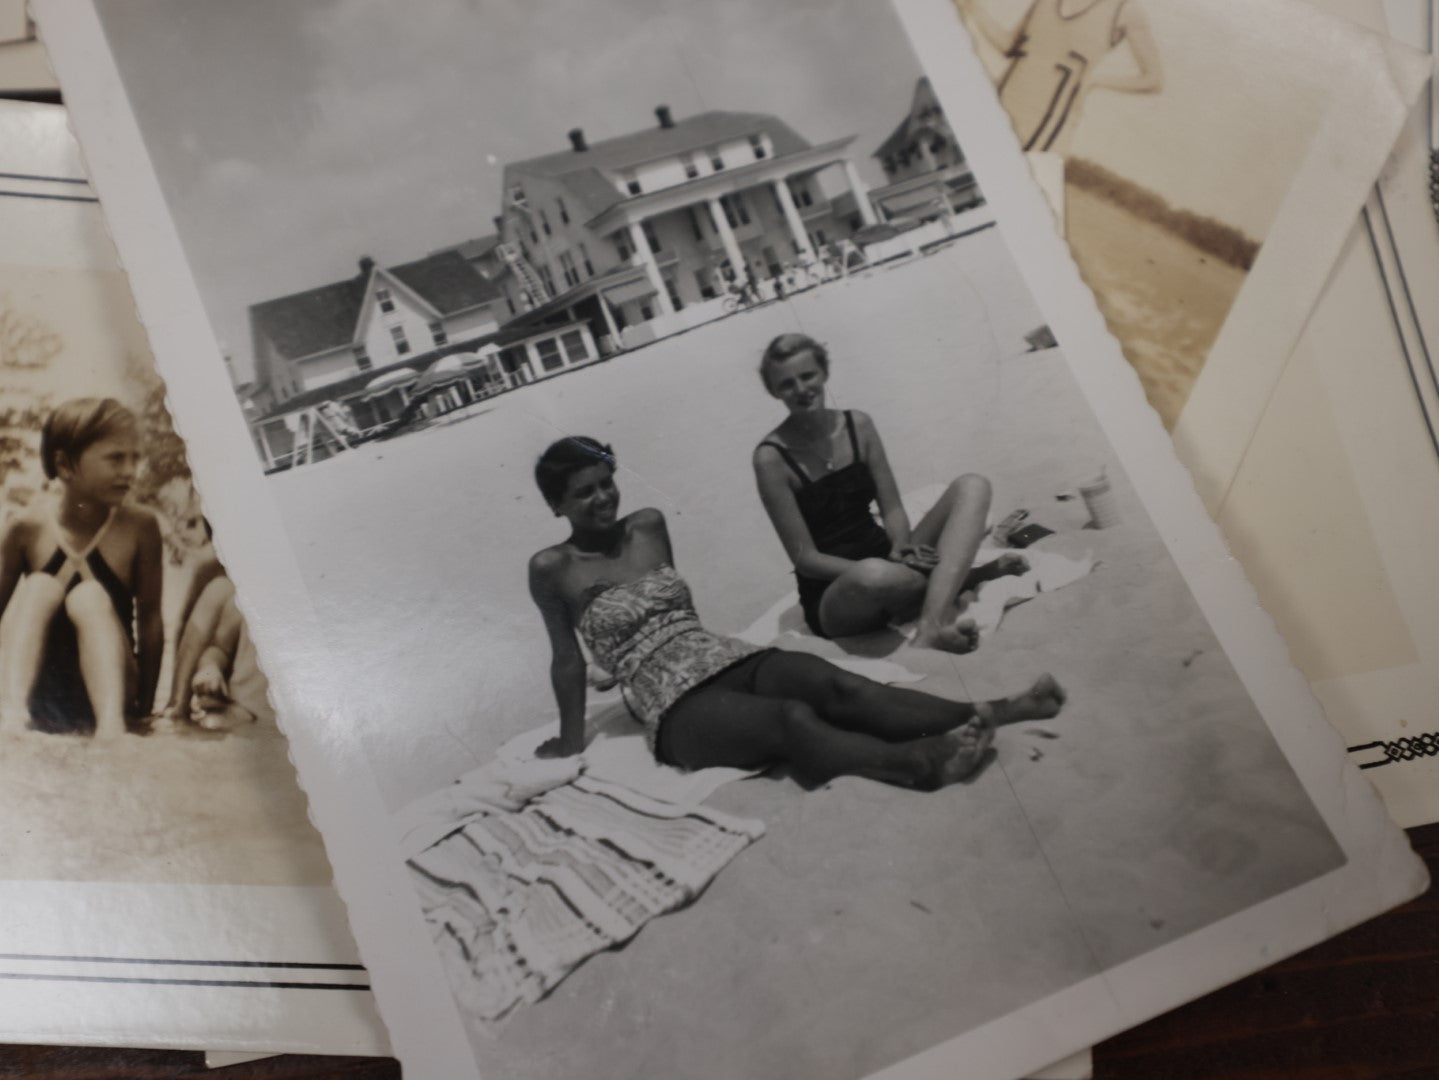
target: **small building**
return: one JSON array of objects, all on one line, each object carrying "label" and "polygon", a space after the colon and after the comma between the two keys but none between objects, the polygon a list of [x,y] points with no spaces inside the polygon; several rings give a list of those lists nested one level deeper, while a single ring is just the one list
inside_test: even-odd
[{"label": "small building", "polygon": [[819,179],[827,170],[854,196],[862,224],[874,221],[866,190],[848,154],[853,135],[814,146],[777,117],[759,113],[710,112],[678,120],[662,105],[651,128],[590,144],[581,130],[571,131],[569,148],[505,166],[497,238],[471,241],[467,252],[476,265],[495,267],[501,261],[510,271],[498,279],[520,325],[584,321],[604,354],[717,317],[728,288],[780,278],[792,263],[814,263],[817,250],[851,233],[846,220],[837,218]]},{"label": "small building", "polygon": [[882,220],[900,225],[915,224],[946,217],[984,202],[967,162],[927,77],[918,79],[908,114],[874,153],[889,182],[869,194]]}]

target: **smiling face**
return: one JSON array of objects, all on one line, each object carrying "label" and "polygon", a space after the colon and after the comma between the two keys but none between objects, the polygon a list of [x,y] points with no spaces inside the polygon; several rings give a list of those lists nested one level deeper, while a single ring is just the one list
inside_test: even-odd
[{"label": "smiling face", "polygon": [[97,502],[109,506],[119,506],[128,496],[137,474],[140,458],[137,435],[132,432],[118,432],[90,444],[73,462],[60,458],[58,472],[73,496],[82,500]]},{"label": "smiling face", "polygon": [[765,368],[766,384],[770,393],[784,404],[792,415],[800,415],[825,409],[825,389],[827,374],[812,350],[804,349],[787,358],[767,361]]},{"label": "smiling face", "polygon": [[602,531],[613,525],[617,520],[620,495],[614,479],[614,466],[608,463],[600,462],[571,473],[562,496],[552,505],[556,513],[567,518],[577,531]]}]

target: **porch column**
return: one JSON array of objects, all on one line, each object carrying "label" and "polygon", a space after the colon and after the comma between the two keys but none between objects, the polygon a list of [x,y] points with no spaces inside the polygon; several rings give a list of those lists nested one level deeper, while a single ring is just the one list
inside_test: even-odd
[{"label": "porch column", "polygon": [[621,347],[619,331],[609,304],[601,288],[596,293],[596,298],[607,329],[608,335],[611,339],[616,350]]},{"label": "porch column", "polygon": [[[525,365],[528,369],[531,379],[538,379],[543,368],[538,363],[538,356],[531,341],[525,340],[522,345],[525,356]],[[520,382],[528,381],[521,377]]]},{"label": "porch column", "polygon": [[748,270],[721,203],[717,197],[712,196],[706,199],[711,219],[720,237],[727,257],[736,275],[737,284],[742,285],[749,277]]},{"label": "porch column", "polygon": [[870,201],[868,191],[858,174],[857,170],[852,161],[846,158],[842,162],[848,184],[855,197],[858,210],[865,225],[874,225],[876,221],[873,207]]},{"label": "porch column", "polygon": [[785,178],[775,178],[771,183],[787,224],[800,253],[806,255],[812,260],[815,254]]},{"label": "porch column", "polygon": [[631,245],[640,256],[648,277],[656,292],[656,300],[659,311],[666,315],[674,315],[674,310],[657,263],[639,222],[631,222],[628,226]]}]

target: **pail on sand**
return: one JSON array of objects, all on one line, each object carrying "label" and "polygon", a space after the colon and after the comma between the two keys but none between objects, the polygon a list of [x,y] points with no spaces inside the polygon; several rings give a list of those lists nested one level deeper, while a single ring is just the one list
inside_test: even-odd
[{"label": "pail on sand", "polygon": [[1102,469],[1100,475],[1092,481],[1079,485],[1079,492],[1090,515],[1092,527],[1096,529],[1108,528],[1118,524],[1120,517],[1115,495],[1104,471]]}]

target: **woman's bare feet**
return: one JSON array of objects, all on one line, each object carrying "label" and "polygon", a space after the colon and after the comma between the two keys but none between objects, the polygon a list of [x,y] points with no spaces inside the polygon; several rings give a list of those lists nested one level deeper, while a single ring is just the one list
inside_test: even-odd
[{"label": "woman's bare feet", "polygon": [[924,790],[935,790],[961,781],[974,774],[982,763],[994,737],[993,727],[977,717],[946,733],[916,741],[915,746],[922,756],[923,767],[917,786]]},{"label": "woman's bare feet", "polygon": [[1067,699],[1067,693],[1052,675],[1046,673],[1040,676],[1029,690],[1024,693],[996,703],[995,724],[1052,718],[1058,714]]},{"label": "woman's bare feet", "polygon": [[1007,553],[1001,555],[986,566],[991,572],[992,577],[1013,576],[1024,575],[1030,568],[1029,560],[1024,556],[1016,553]]},{"label": "woman's bare feet", "polygon": [[979,631],[973,619],[965,617],[959,617],[952,623],[929,630],[922,628],[918,629],[911,643],[916,647],[929,648],[960,654],[970,653],[979,646]]}]

